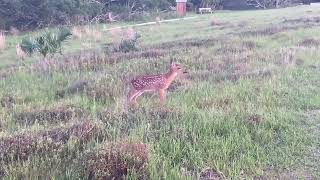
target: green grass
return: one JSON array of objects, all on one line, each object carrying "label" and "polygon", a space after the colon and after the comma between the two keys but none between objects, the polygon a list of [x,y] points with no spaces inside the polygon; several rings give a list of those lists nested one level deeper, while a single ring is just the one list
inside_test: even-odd
[{"label": "green grass", "polygon": [[[58,56],[48,59],[49,65],[43,67],[63,66],[54,70],[45,70],[40,68],[41,57],[28,57],[25,65],[12,73],[8,73],[10,66],[23,64],[15,56],[15,45],[25,36],[37,34],[37,32],[14,37],[7,37],[7,48],[0,56],[1,74],[7,75],[0,78],[0,98],[12,97],[14,101],[12,107],[0,107],[0,143],[6,144],[9,137],[15,138],[19,133],[40,137],[41,132],[73,125],[88,119],[101,129],[86,142],[78,142],[79,134],[56,146],[56,150],[40,157],[33,148],[27,160],[20,159],[1,163],[0,174],[5,179],[27,178],[32,179],[48,178],[53,179],[85,179],[89,176],[84,158],[88,152],[100,152],[98,148],[109,148],[110,144],[124,141],[143,142],[148,148],[148,158],[146,170],[131,168],[127,178],[136,180],[142,174],[150,179],[196,179],[206,167],[223,174],[227,179],[254,178],[266,178],[270,179],[320,177],[319,160],[319,138],[320,80],[319,45],[302,46],[301,42],[310,39],[320,42],[320,22],[311,18],[319,18],[319,8],[304,6],[291,8],[257,11],[223,11],[210,15],[195,15],[196,19],[184,20],[158,25],[138,27],[134,29],[142,36],[140,46],[142,52],[103,54],[103,44],[112,42],[112,34],[104,29],[121,25],[117,24],[92,26],[96,30],[102,32],[102,39],[96,42],[90,37],[69,40],[64,45],[64,57]],[[171,58],[175,58],[188,69],[189,74],[179,78],[169,91],[165,107],[159,107],[158,95],[150,94],[139,98],[139,107],[126,113],[124,106],[129,80],[133,75],[165,72]],[[51,122],[51,112],[58,109],[62,114],[69,104],[80,108],[84,115],[56,123]],[[78,80],[88,81],[88,89],[60,97],[55,96],[58,91],[71,85]],[[47,121],[29,124],[19,123],[16,115],[31,112],[47,117]],[[78,55],[83,50],[95,51],[91,54],[84,53],[80,56],[92,64],[82,62],[78,67],[77,62],[81,61]],[[249,123],[255,116],[261,122],[257,124]],[[42,148],[41,143],[52,145],[44,139],[35,148]],[[153,55],[140,55],[152,51],[159,54]],[[301,20],[296,22],[285,22],[291,19]],[[90,43],[90,48],[84,46],[83,43]],[[23,149],[25,145],[21,144],[17,147]],[[67,65],[66,60],[74,61]],[[1,156],[4,151],[0,148]]]}]

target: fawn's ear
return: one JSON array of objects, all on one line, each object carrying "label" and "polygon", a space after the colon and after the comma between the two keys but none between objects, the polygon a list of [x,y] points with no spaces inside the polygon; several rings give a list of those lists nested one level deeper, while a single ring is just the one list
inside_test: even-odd
[{"label": "fawn's ear", "polygon": [[170,61],[170,66],[172,67],[176,66],[176,62],[172,59]]}]

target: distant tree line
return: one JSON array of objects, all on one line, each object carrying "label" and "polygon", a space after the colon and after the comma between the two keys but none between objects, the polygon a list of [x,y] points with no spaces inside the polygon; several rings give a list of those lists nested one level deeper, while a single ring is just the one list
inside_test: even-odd
[{"label": "distant tree line", "polygon": [[[161,12],[173,10],[175,5],[175,0],[0,0],[0,29],[8,29],[12,27],[18,28],[20,30],[25,30],[56,25],[80,24],[94,21],[96,22],[112,20],[114,17],[123,20],[131,20],[140,15],[142,17],[144,12]],[[189,10],[194,10],[200,7],[209,7],[217,9],[222,9],[226,3],[230,2],[235,6],[243,4],[249,4],[258,8],[270,8],[286,6],[298,0],[188,0],[188,6]]]}]

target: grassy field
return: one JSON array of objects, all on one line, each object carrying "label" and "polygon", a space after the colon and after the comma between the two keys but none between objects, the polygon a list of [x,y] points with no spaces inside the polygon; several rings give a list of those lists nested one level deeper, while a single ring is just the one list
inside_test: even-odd
[{"label": "grassy field", "polygon": [[[6,49],[0,53],[0,176],[4,179],[105,179],[125,177],[129,179],[206,179],[213,176],[217,179],[320,179],[320,77],[320,9],[316,7],[302,6],[275,10],[229,12],[223,11],[210,15],[198,15],[193,19],[133,28],[141,35],[138,51],[126,53],[106,51],[105,44],[118,41],[115,32],[106,30],[120,25],[116,24],[82,27],[88,31],[80,38],[72,38],[64,44],[64,54],[43,60],[40,56],[27,57],[24,61],[16,59],[15,46],[24,37],[35,35],[40,32],[35,32],[6,38]],[[126,111],[124,107],[129,81],[134,75],[159,73],[167,71],[170,59],[174,59],[185,66],[189,73],[176,80],[169,89],[166,106],[160,107],[157,94],[147,94],[138,99],[140,106]]]}]

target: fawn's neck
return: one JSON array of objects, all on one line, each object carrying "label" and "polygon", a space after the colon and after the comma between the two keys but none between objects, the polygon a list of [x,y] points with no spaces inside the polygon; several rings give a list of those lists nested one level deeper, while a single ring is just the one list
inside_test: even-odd
[{"label": "fawn's neck", "polygon": [[167,80],[167,83],[170,84],[173,82],[171,81],[175,81],[174,80],[178,74],[179,73],[172,71],[170,68],[169,72],[166,73],[165,76]]}]

